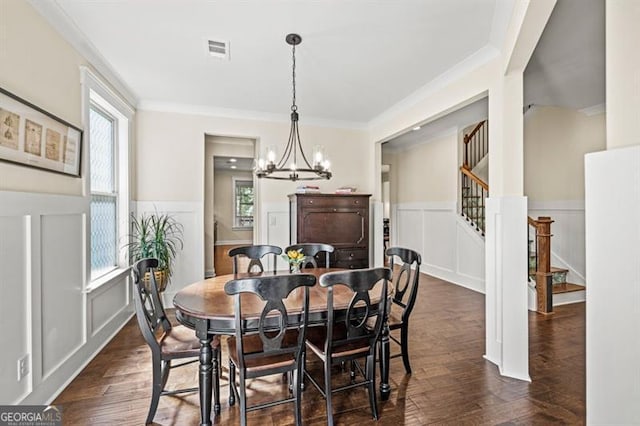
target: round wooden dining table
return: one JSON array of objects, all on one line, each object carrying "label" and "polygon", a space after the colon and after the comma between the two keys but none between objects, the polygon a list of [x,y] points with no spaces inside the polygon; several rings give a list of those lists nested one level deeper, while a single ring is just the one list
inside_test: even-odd
[{"label": "round wooden dining table", "polygon": [[[196,335],[200,342],[199,391],[201,414],[201,425],[211,425],[212,392],[215,397],[214,411],[217,416],[220,412],[218,372],[219,368],[217,358],[213,356],[211,344],[214,335],[234,335],[236,329],[233,297],[225,294],[224,285],[230,280],[250,277],[289,274],[289,271],[221,275],[191,284],[177,292],[173,301],[176,311],[176,317],[180,323],[195,330]],[[327,290],[317,284],[309,289],[309,304],[308,325],[325,324],[327,320]],[[383,400],[388,399],[391,390],[388,382],[389,368],[389,331],[385,320],[382,332],[380,370],[381,376],[380,393]],[[300,323],[303,291],[297,288],[285,302],[287,313],[287,322],[290,327],[297,327]],[[253,295],[242,295],[243,317],[248,328],[257,323],[262,311],[262,305]],[[334,313],[337,320],[346,312],[353,294],[347,287],[338,285],[334,287]],[[319,280],[321,275],[328,272],[342,271],[345,269],[310,268],[302,273],[314,275]],[[375,294],[376,286],[370,295],[372,304],[378,304],[380,289]]]}]

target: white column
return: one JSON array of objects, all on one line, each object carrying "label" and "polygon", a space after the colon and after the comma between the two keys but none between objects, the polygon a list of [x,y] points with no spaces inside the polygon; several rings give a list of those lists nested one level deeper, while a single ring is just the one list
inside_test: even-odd
[{"label": "white column", "polygon": [[502,375],[529,381],[528,368],[527,249],[527,200],[523,195],[523,181],[522,72],[514,71],[499,80],[489,97],[489,115],[491,146],[489,151],[490,179],[490,197],[486,202],[485,268],[486,272],[486,349],[485,358],[497,365]]},{"label": "white column", "polygon": [[585,171],[586,274],[588,281],[586,300],[586,374],[587,424],[640,424],[640,221],[640,146],[625,148],[586,154]]}]

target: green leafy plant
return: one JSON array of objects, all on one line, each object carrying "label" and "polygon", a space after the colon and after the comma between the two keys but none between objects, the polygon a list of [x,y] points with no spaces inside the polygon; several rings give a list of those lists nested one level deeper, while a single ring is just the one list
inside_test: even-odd
[{"label": "green leafy plant", "polygon": [[170,279],[175,258],[179,250],[183,249],[183,226],[172,216],[168,214],[155,212],[151,214],[143,214],[139,217],[131,214],[131,232],[129,235],[129,241],[124,247],[129,250],[130,260],[133,263],[141,259],[150,257],[158,259],[158,271],[164,271],[167,278],[165,283],[157,283],[163,290]]}]

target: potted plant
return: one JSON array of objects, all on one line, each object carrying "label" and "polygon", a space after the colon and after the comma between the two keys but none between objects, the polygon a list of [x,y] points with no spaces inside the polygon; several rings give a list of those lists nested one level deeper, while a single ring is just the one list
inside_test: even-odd
[{"label": "potted plant", "polygon": [[[143,214],[139,217],[131,214],[131,232],[129,236],[129,241],[124,247],[129,250],[130,260],[133,263],[144,258],[158,258],[158,267],[155,273],[157,286],[159,291],[164,291],[170,280],[172,273],[172,268],[177,252],[183,248],[183,226],[170,214],[156,212],[151,214]],[[145,283],[149,283],[149,276],[144,276]]]}]

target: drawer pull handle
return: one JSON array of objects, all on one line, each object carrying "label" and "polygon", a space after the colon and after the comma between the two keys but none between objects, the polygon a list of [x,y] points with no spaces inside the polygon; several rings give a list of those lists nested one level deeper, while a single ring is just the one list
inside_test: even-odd
[{"label": "drawer pull handle", "polygon": [[354,257],[354,253],[350,253],[350,257]]}]

